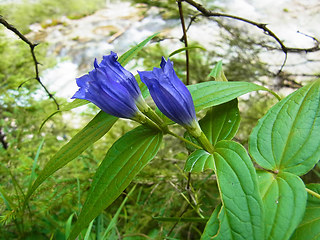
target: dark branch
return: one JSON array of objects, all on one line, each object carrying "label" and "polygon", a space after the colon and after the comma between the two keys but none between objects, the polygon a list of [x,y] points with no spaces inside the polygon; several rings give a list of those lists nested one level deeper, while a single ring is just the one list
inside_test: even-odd
[{"label": "dark branch", "polygon": [[261,23],[256,22],[248,19],[228,14],[220,13],[211,11],[207,9],[200,4],[192,0],[181,0],[185,2],[186,2],[194,7],[205,16],[208,17],[222,17],[229,18],[244,22],[262,29],[265,34],[268,35],[274,39],[279,45],[281,49],[284,53],[285,54],[285,58],[283,63],[279,71],[279,73],[281,72],[286,62],[288,52],[293,52],[297,53],[302,52],[306,52],[304,53],[319,51],[320,49],[320,43],[316,38],[312,37],[311,37],[315,42],[315,46],[310,48],[297,48],[287,47],[279,38],[274,32],[267,27],[267,24]]},{"label": "dark branch", "polygon": [[35,78],[41,86],[45,91],[49,97],[50,98],[53,100],[56,105],[58,110],[59,110],[59,105],[55,98],[54,97],[44,85],[41,81],[39,74],[39,69],[38,67],[39,63],[36,57],[35,51],[34,50],[35,48],[38,44],[33,43],[27,38],[18,30],[12,25],[10,24],[0,15],[0,23],[6,27],[8,29],[16,34],[19,38],[26,43],[27,43],[30,48],[31,53],[35,68]]},{"label": "dark branch", "polygon": [[[179,13],[182,29],[183,33],[183,37],[184,43],[186,48],[188,47],[187,36],[186,30],[185,23],[183,15],[183,11],[182,7],[181,0],[178,0],[177,3],[178,3]],[[186,81],[186,85],[188,85],[190,84],[189,69],[189,53],[188,49],[186,49]]]}]

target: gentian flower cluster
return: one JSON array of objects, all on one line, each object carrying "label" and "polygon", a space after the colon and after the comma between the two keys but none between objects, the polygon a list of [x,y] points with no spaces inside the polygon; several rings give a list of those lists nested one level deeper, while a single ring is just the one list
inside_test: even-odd
[{"label": "gentian flower cluster", "polygon": [[[85,99],[92,102],[107,113],[121,118],[140,119],[143,113],[160,125],[161,123],[154,112],[150,114],[150,107],[145,103],[138,85],[132,73],[123,68],[117,60],[117,55],[112,52],[109,56],[104,56],[100,64],[94,61],[94,69],[87,74],[77,79],[77,83],[80,88],[75,94],[73,98]],[[198,123],[192,98],[188,89],[177,76],[173,68],[172,62],[168,59],[162,58],[160,68],[154,68],[153,71],[144,71],[138,72],[143,83],[145,83],[155,103],[162,113],[175,122],[181,125],[191,132],[195,137],[200,136],[202,132]]]}]

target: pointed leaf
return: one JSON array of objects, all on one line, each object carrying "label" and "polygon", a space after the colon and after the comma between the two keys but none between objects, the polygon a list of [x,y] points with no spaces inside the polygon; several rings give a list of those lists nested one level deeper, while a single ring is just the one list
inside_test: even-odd
[{"label": "pointed leaf", "polygon": [[201,46],[195,46],[197,45],[192,46],[192,45],[190,46],[181,48],[176,50],[169,54],[169,58],[181,52],[192,49],[196,49],[196,48],[200,49],[204,51],[206,51],[206,50],[205,48]]},{"label": "pointed leaf", "polygon": [[212,107],[206,114],[204,118],[199,121],[202,130],[205,134],[210,142],[214,145],[221,140],[231,140],[235,135],[239,127],[240,123],[240,115],[238,107],[238,103],[237,98],[231,101],[217,106]]},{"label": "pointed leaf", "polygon": [[224,72],[222,68],[222,60],[218,62],[209,74],[208,77],[214,77],[216,81],[228,81],[225,76]]},{"label": "pointed leaf", "polygon": [[249,143],[249,151],[251,155],[258,164],[264,168],[275,172],[280,171],[290,172],[298,175],[302,175],[310,171],[320,158],[320,80],[299,89],[282,100],[270,109],[267,113],[259,122],[252,132]]},{"label": "pointed leaf", "polygon": [[93,219],[100,214],[102,210],[108,207],[122,192],[130,183],[132,180],[156,154],[160,146],[162,138],[162,132],[156,132],[152,129],[141,126],[123,135],[118,141],[117,140],[109,150],[105,158],[100,165],[94,177],[88,196],[77,221],[68,239],[75,239],[82,229],[86,227],[91,221]]},{"label": "pointed leaf", "polygon": [[265,211],[265,239],[284,240],[289,239],[289,238],[299,224],[303,217],[306,205],[307,195],[304,184],[300,178],[293,174],[284,172],[276,175],[265,171],[258,171],[258,176],[260,191],[264,205]]},{"label": "pointed leaf", "polygon": [[204,150],[199,149],[195,151],[188,157],[184,169],[184,171],[188,172],[197,173],[202,172],[208,169],[210,169],[214,170],[214,167],[213,156]]},{"label": "pointed leaf", "polygon": [[93,119],[64,146],[47,162],[43,170],[42,170],[30,189],[29,188],[26,198],[25,202],[37,188],[41,184],[50,176],[58,170],[74,159],[95,142],[105,135],[110,129],[117,120],[118,118],[112,116],[100,111]]},{"label": "pointed leaf", "polygon": [[[302,239],[315,240],[319,239],[320,235],[320,199],[316,198],[316,197],[309,194],[308,193],[308,197],[306,209],[303,219],[300,224],[296,229],[290,240],[300,240]],[[320,194],[320,184],[310,184],[306,186],[313,191],[319,194]]]},{"label": "pointed leaf", "polygon": [[245,82],[230,82],[208,81],[210,82],[205,82],[187,86],[192,96],[194,103],[196,111],[197,111],[213,106],[228,102],[240,96],[250,92],[255,91],[261,90],[270,92],[274,95],[279,99],[279,98],[275,93],[268,89],[262,86],[257,85],[253,83]]},{"label": "pointed leaf", "polygon": [[263,239],[264,228],[263,221],[263,207],[261,198],[259,192],[256,173],[252,162],[243,146],[235,142],[223,140],[219,142],[215,145],[214,159],[215,163],[215,170],[223,206],[218,216],[220,225],[218,233],[214,239],[256,239],[258,240]]},{"label": "pointed leaf", "polygon": [[145,40],[141,42],[137,45],[126,52],[120,57],[119,56],[119,60],[118,60],[121,65],[124,66],[141,50],[142,50],[145,45],[153,38],[160,33],[158,32],[145,39]]}]

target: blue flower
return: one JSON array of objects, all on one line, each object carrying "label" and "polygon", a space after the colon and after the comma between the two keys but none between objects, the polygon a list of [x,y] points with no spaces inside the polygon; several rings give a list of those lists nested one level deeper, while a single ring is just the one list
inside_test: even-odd
[{"label": "blue flower", "polygon": [[111,54],[107,56],[103,56],[103,60],[98,65],[96,58],[94,62],[94,69],[87,74],[81,77],[76,79],[77,83],[80,88],[74,95],[72,98],[84,99],[93,103],[108,114],[123,118],[134,118],[139,112],[138,108],[136,103],[144,102],[138,85],[132,73],[123,68],[117,60],[117,54],[111,51]]},{"label": "blue flower", "polygon": [[153,71],[146,71],[138,72],[143,83],[145,83],[148,88],[151,95],[155,103],[162,113],[175,122],[187,128],[196,126],[198,129],[198,124],[196,118],[195,110],[191,94],[187,88],[177,76],[173,68],[173,65],[169,58],[167,62],[162,56],[162,60],[160,66],[162,68],[154,68]]}]

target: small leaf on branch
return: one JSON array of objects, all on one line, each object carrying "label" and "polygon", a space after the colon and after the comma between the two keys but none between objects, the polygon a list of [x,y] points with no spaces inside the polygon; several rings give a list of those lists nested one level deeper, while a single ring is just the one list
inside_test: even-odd
[{"label": "small leaf on branch", "polygon": [[209,74],[207,78],[212,77],[216,80],[214,81],[228,81],[226,77],[222,68],[222,60],[220,60],[215,66]]}]

